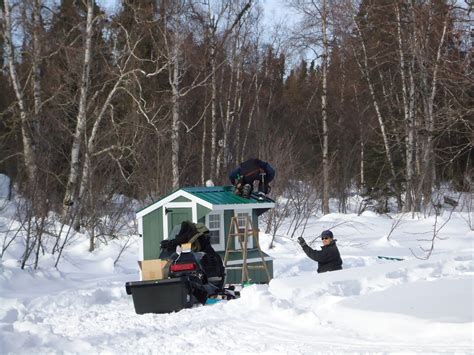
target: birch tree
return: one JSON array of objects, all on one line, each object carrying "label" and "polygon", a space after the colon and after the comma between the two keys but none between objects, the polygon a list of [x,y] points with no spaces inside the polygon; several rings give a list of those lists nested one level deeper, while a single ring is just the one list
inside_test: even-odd
[{"label": "birch tree", "polygon": [[[217,168],[217,153],[218,155],[217,144],[218,105],[217,98],[218,92],[217,75],[217,71],[219,64],[217,58],[218,53],[225,45],[227,40],[234,30],[240,23],[245,14],[251,9],[252,4],[252,0],[248,0],[242,3],[240,1],[235,3],[227,0],[217,3],[217,7],[211,0],[207,0],[205,4],[206,8],[203,13],[195,8],[195,12],[204,29],[204,36],[207,40],[209,47],[210,79],[211,103],[211,134],[210,171],[208,175],[212,180],[216,178]],[[203,138],[206,138],[206,133],[203,133]]]},{"label": "birch tree", "polygon": [[[9,0],[4,0],[2,17],[3,27],[3,36],[5,43],[5,49],[9,72],[10,80],[13,87],[19,112],[20,118],[21,133],[23,148],[22,154],[28,181],[31,187],[34,188],[36,175],[38,170],[36,155],[34,147],[35,141],[32,128],[32,119],[29,115],[26,101],[25,92],[23,86],[20,82],[18,75],[17,63],[15,57],[12,30],[12,9]],[[35,86],[35,93],[40,89]],[[38,1],[34,4],[39,6]],[[35,81],[36,83],[36,74]]]},{"label": "birch tree", "polygon": [[85,25],[84,40],[84,59],[80,84],[80,90],[75,132],[73,137],[72,146],[70,154],[70,169],[66,189],[63,200],[63,221],[65,222],[71,207],[77,207],[78,185],[79,176],[81,164],[81,149],[84,132],[86,126],[88,95],[90,80],[90,71],[92,51],[92,43],[94,15],[94,0],[87,0],[87,13]]},{"label": "birch tree", "polygon": [[330,190],[329,173],[329,149],[328,102],[328,91],[327,86],[328,68],[328,64],[330,49],[330,41],[329,37],[330,29],[330,8],[327,0],[312,1],[302,0],[292,0],[288,3],[302,16],[302,20],[299,25],[295,37],[301,44],[303,48],[311,49],[321,61],[321,82],[322,88],[320,98],[321,103],[322,137],[323,137],[322,148],[322,210],[324,214],[329,214],[329,194]]}]

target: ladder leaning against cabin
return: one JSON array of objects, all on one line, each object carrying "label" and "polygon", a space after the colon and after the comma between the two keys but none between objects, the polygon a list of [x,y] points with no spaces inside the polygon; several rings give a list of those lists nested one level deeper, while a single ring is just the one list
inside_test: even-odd
[{"label": "ladder leaning against cabin", "polygon": [[[226,270],[238,269],[242,269],[242,276],[241,281],[242,283],[250,281],[248,269],[264,269],[269,282],[271,277],[264,259],[263,253],[260,247],[259,240],[258,231],[254,229],[249,216],[246,216],[245,225],[244,229],[239,228],[238,220],[237,217],[232,217],[230,224],[224,260],[224,266]],[[260,265],[248,265],[248,237],[254,237],[254,242],[261,258]],[[228,266],[230,253],[241,253],[242,257],[242,266]],[[235,249],[235,239],[236,237],[240,245],[240,249]]]}]

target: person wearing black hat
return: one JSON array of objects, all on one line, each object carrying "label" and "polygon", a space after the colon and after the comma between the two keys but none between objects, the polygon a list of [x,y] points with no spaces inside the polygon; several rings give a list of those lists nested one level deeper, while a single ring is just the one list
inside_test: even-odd
[{"label": "person wearing black hat", "polygon": [[318,268],[317,272],[321,273],[329,271],[342,270],[342,260],[338,249],[336,245],[336,241],[338,241],[333,238],[333,234],[330,230],[326,230],[321,233],[321,237],[323,244],[320,251],[315,250],[308,246],[304,238],[300,237],[297,239],[298,243],[302,246],[303,250],[309,258],[318,262]]},{"label": "person wearing black hat", "polygon": [[249,198],[253,190],[254,181],[258,181],[258,195],[259,199],[263,199],[271,190],[269,183],[275,178],[275,171],[269,163],[256,158],[251,158],[241,163],[237,168],[236,168],[230,172],[229,177],[230,182],[235,186],[235,194],[248,198]]}]

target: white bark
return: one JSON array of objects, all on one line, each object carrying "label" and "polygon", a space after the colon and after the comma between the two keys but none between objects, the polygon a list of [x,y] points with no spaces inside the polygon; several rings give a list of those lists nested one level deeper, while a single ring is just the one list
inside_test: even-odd
[{"label": "white bark", "polygon": [[33,72],[33,84],[34,106],[34,111],[33,130],[35,135],[39,137],[40,133],[40,121],[41,97],[41,88],[40,69],[39,64],[41,56],[41,50],[39,36],[39,32],[41,24],[40,18],[41,0],[34,0],[33,9],[33,56],[32,60]]},{"label": "white bark", "polygon": [[210,171],[210,177],[213,181],[215,177],[216,158],[217,138],[217,94],[216,61],[216,44],[214,43],[215,39],[213,37],[210,50],[211,64],[211,122],[211,153],[210,160],[211,158]]},{"label": "white bark", "polygon": [[216,166],[216,177],[220,176],[221,163],[223,166],[223,157],[227,148],[227,141],[233,113],[232,114],[231,101],[231,96],[233,91],[234,71],[233,65],[231,68],[231,75],[230,77],[226,103],[226,115],[223,126],[223,135],[222,146],[219,150],[217,155]]},{"label": "white bark", "polygon": [[80,175],[81,179],[79,191],[78,196],[78,200],[81,200],[84,196],[86,190],[89,183],[91,170],[91,159],[94,155],[96,150],[96,141],[98,134],[100,125],[104,117],[107,110],[110,106],[112,100],[126,76],[132,73],[133,71],[121,74],[114,85],[114,87],[109,91],[108,95],[99,112],[99,113],[95,119],[93,127],[87,141],[85,152],[84,161],[83,167]]},{"label": "white bark", "polygon": [[206,152],[207,132],[207,125],[206,112],[204,113],[203,124],[203,133],[202,137],[201,154],[201,180],[202,184],[204,184],[206,180]]},{"label": "white bark", "polygon": [[327,34],[327,7],[326,0],[323,0],[321,13],[322,25],[322,41],[323,45],[322,64],[322,84],[321,107],[322,111],[323,135],[323,185],[322,208],[323,214],[329,214],[329,168],[328,149],[329,145],[328,136],[327,101],[327,78],[328,66],[329,46]]},{"label": "white bark", "polygon": [[[397,17],[397,30],[399,47],[400,63],[400,69],[402,80],[402,91],[404,103],[404,113],[406,124],[406,142],[405,146],[406,164],[406,196],[404,210],[413,212],[417,209],[415,200],[414,181],[415,174],[414,163],[417,158],[415,136],[415,120],[414,116],[415,110],[415,84],[413,75],[415,68],[415,61],[414,50],[411,54],[411,59],[408,68],[408,74],[407,72],[404,55],[401,27],[400,9],[396,7]],[[411,43],[412,49],[417,40],[414,25],[415,17],[413,13],[413,6],[411,3],[412,27],[412,34]]]},{"label": "white bark", "polygon": [[[436,178],[435,173],[433,139],[435,126],[434,107],[434,101],[436,96],[438,76],[439,67],[447,29],[449,15],[449,11],[444,22],[441,36],[439,42],[433,70],[431,83],[427,89],[429,96],[424,98],[425,110],[425,126],[427,134],[423,154],[422,174],[418,190],[421,195],[421,189],[425,188],[424,194],[425,196],[424,201],[425,207],[430,202],[429,198],[431,193],[433,182],[434,184]],[[427,68],[423,66],[421,72],[424,77],[422,81],[428,82]],[[427,48],[429,43],[424,43]]]},{"label": "white bark", "polygon": [[23,146],[23,152],[24,162],[29,182],[33,184],[37,171],[34,146],[34,141],[31,136],[31,131],[29,127],[29,121],[27,113],[27,109],[23,91],[18,76],[14,56],[14,49],[12,39],[12,21],[10,5],[8,0],[4,0],[4,25],[3,34],[4,38],[10,77],[17,101],[20,114],[22,140]]},{"label": "white bark", "polygon": [[[216,169],[216,176],[220,176],[221,166],[224,171],[228,167],[229,157],[229,141],[228,143],[231,128],[233,124],[237,111],[237,104],[240,99],[239,94],[240,96],[239,88],[241,84],[240,79],[240,70],[241,68],[240,63],[236,58],[236,54],[238,43],[238,36],[234,42],[232,53],[232,59],[231,74],[229,82],[229,87],[227,95],[226,115],[223,127],[223,145],[219,152]],[[234,81],[234,71],[235,75],[235,84]],[[234,100],[231,99],[233,95]]]},{"label": "white bark", "polygon": [[172,67],[169,71],[169,80],[172,90],[172,117],[171,140],[172,166],[172,186],[174,190],[179,187],[179,174],[180,176],[179,167],[179,129],[180,125],[179,100],[180,93],[179,90],[179,45],[175,42],[173,49],[171,65]]},{"label": "white bark", "polygon": [[234,29],[241,21],[246,12],[251,8],[252,0],[248,0],[238,13],[236,15],[233,21],[229,21],[223,31],[218,44],[217,34],[218,23],[222,18],[225,11],[232,2],[222,2],[221,11],[217,16],[213,15],[211,9],[211,1],[207,2],[208,10],[208,21],[207,25],[210,30],[210,50],[211,76],[211,155],[210,174],[212,181],[216,177],[217,159],[217,77],[217,49],[225,45],[227,39]]},{"label": "white bark", "polygon": [[394,166],[389,143],[385,125],[379,106],[377,99],[375,95],[375,91],[372,82],[370,78],[368,66],[368,57],[367,53],[364,39],[361,31],[356,20],[354,20],[355,25],[359,35],[360,40],[363,53],[363,64],[358,61],[358,64],[361,71],[367,82],[371,96],[372,102],[374,107],[381,131],[385,149],[386,156],[388,161],[391,173],[395,181],[396,178],[396,172]]},{"label": "white bark", "polygon": [[84,50],[84,61],[81,80],[80,94],[78,112],[76,120],[76,126],[71,152],[70,170],[65,195],[63,201],[64,208],[63,211],[63,218],[65,217],[70,206],[76,204],[77,186],[80,169],[80,154],[82,139],[86,125],[86,119],[87,97],[89,85],[90,67],[92,44],[93,20],[93,0],[87,0],[87,13],[86,28]]},{"label": "white bark", "polygon": [[243,140],[241,151],[241,160],[245,160],[246,158],[245,154],[248,137],[253,121],[254,114],[257,106],[258,100],[262,86],[263,86],[263,78],[260,84],[258,84],[258,71],[256,71],[255,74],[255,89],[256,91],[254,101],[250,112],[248,121]]}]

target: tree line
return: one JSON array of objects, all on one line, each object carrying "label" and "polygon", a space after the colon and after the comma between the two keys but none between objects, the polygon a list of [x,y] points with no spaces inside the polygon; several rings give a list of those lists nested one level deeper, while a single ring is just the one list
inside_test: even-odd
[{"label": "tree line", "polygon": [[[422,211],[434,202],[431,193],[443,183],[458,191],[470,191],[472,185],[473,93],[473,32],[469,5],[452,0],[288,0],[286,4],[293,15],[286,24],[265,25],[262,4],[251,0],[125,0],[118,2],[114,13],[107,13],[93,0],[63,0],[55,2],[40,0],[1,0],[0,66],[0,170],[12,178],[19,194],[28,200],[25,210],[38,226],[53,210],[64,225],[95,229],[104,215],[118,208],[117,194],[146,203],[180,186],[201,185],[210,178],[216,184],[227,184],[227,171],[252,155],[271,162],[277,172],[273,192],[275,196],[287,193],[288,186],[308,185],[321,201],[321,211],[329,214],[329,200],[335,197],[344,213],[347,199],[355,189],[368,198],[384,201],[393,196],[400,211]],[[40,248],[41,243],[33,231],[34,246]]]}]

